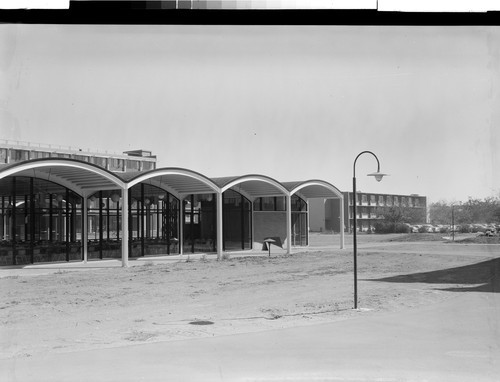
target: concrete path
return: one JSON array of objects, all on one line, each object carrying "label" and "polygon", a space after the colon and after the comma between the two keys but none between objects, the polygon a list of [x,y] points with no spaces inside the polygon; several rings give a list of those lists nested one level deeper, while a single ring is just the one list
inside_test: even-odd
[{"label": "concrete path", "polygon": [[440,382],[459,381],[492,382],[500,380],[500,296],[496,283],[490,293],[462,292],[443,303],[397,313],[369,314],[361,310],[358,317],[333,323],[247,334],[157,343],[61,354],[52,354],[0,361],[0,381],[7,381],[246,381],[373,381],[386,382],[399,381]]}]

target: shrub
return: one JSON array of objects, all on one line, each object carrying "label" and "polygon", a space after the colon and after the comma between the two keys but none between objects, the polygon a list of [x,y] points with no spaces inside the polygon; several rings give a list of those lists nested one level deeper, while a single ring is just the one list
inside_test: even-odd
[{"label": "shrub", "polygon": [[374,225],[375,232],[379,234],[392,233],[409,233],[410,231],[410,227],[405,224],[401,223],[380,222],[376,222]]},{"label": "shrub", "polygon": [[449,232],[449,228],[447,227],[441,227],[439,230],[440,233],[447,233]]},{"label": "shrub", "polygon": [[389,224],[390,226],[390,223],[382,222],[375,222],[374,227],[376,233],[380,234],[389,233],[390,229]]},{"label": "shrub", "polygon": [[426,226],[422,226],[418,228],[418,232],[421,233],[427,233],[427,228]]},{"label": "shrub", "polygon": [[396,223],[394,226],[394,233],[410,233],[410,228],[408,225],[401,223]]},{"label": "shrub", "polygon": [[461,225],[459,228],[459,232],[462,233],[469,233],[470,231],[470,229],[468,225]]}]

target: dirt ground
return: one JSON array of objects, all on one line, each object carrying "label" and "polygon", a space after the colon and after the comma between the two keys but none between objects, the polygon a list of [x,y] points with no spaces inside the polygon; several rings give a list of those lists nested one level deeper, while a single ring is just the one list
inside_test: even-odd
[{"label": "dirt ground", "polygon": [[496,288],[500,269],[498,245],[458,244],[439,241],[394,241],[395,236],[369,235],[359,237],[358,274],[359,310],[353,310],[353,262],[351,249],[323,249],[322,245],[330,240],[326,235],[312,235],[311,248],[289,255],[274,255],[270,257],[254,254],[217,261],[212,258],[195,261],[184,259],[175,262],[143,261],[143,265],[126,268],[98,268],[90,270],[62,270],[50,274],[35,276],[16,275],[0,278],[0,358],[25,357],[48,352],[69,352],[150,342],[223,335],[329,322],[402,309],[414,309],[451,298],[462,290],[485,291],[489,288]]}]

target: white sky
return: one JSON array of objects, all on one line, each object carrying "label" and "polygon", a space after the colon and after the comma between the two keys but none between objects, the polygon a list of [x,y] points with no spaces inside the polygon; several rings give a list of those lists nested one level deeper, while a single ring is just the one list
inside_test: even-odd
[{"label": "white sky", "polygon": [[373,150],[380,159],[382,171],[392,175],[379,183],[363,175],[376,170],[376,161],[368,155],[359,158],[356,169],[359,189],[363,191],[427,195],[430,202],[442,199],[449,201],[500,195],[500,27],[408,27],[276,26],[170,26],[0,25],[0,138],[46,143],[117,152],[139,148],[151,150],[157,155],[159,167],[184,167],[213,177],[259,173],[285,181],[321,178],[344,190],[352,188],[352,164],[357,154],[364,150]]}]

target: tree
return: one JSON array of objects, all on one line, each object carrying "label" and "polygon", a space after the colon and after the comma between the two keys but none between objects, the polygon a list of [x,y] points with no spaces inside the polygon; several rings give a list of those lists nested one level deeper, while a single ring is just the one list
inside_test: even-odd
[{"label": "tree", "polygon": [[440,202],[433,203],[429,206],[429,210],[430,220],[431,224],[450,224],[451,218],[451,207],[447,203],[443,201],[438,201]]},{"label": "tree", "polygon": [[493,212],[493,216],[494,220],[496,223],[500,223],[500,206],[499,206],[495,208]]},{"label": "tree", "polygon": [[377,216],[382,217],[382,220],[388,223],[404,223],[415,224],[424,223],[426,219],[425,213],[425,209],[420,209],[402,206],[392,206],[390,207],[385,207],[377,209]]},{"label": "tree", "polygon": [[488,197],[483,200],[479,199],[469,198],[467,202],[463,203],[448,204],[443,201],[441,201],[431,204],[429,208],[430,220],[432,224],[450,224],[452,217],[452,208],[454,212],[454,219],[456,224],[492,223],[496,221],[500,223],[500,198]]}]

